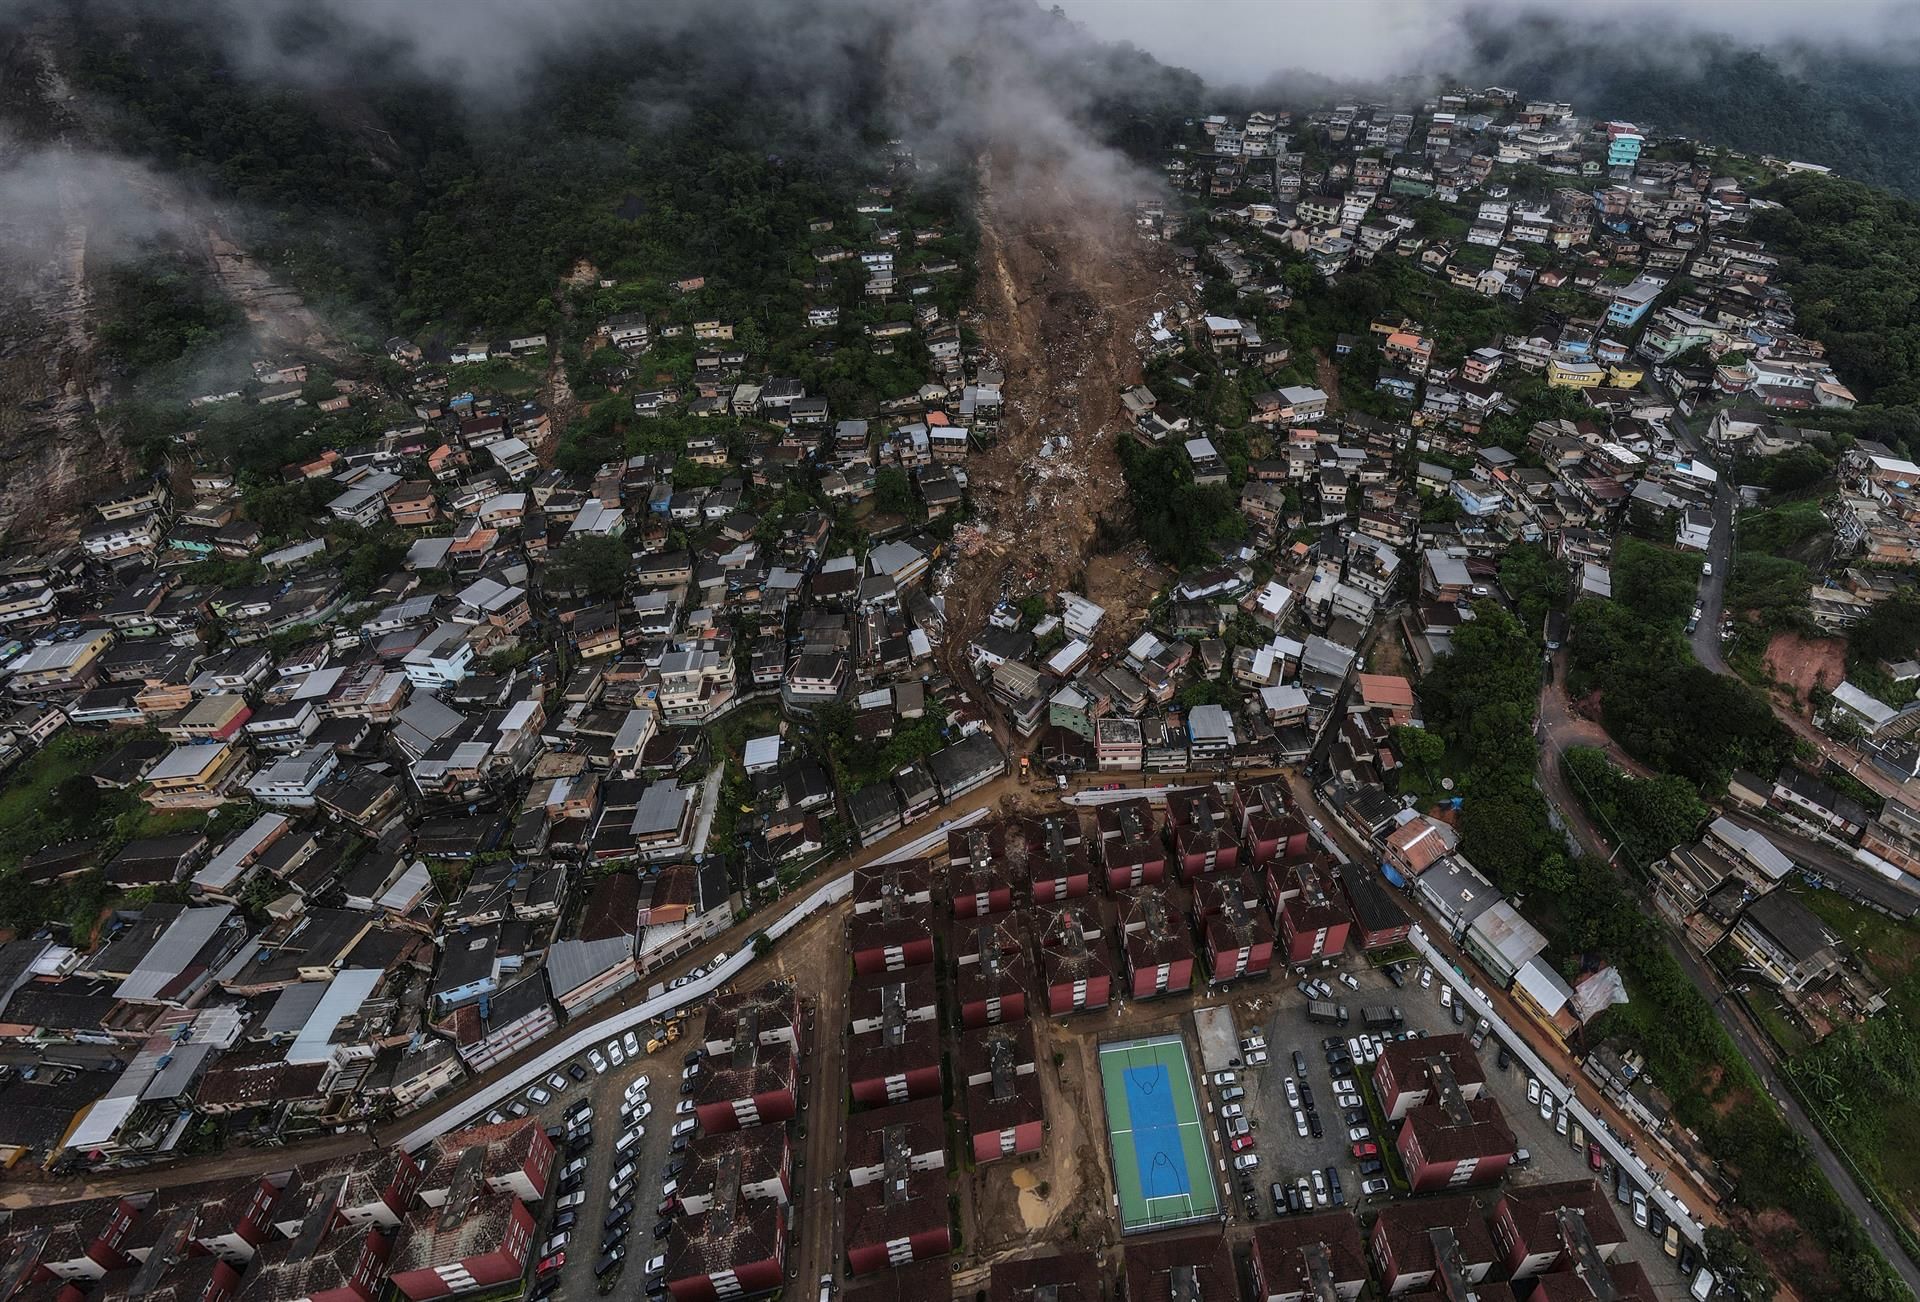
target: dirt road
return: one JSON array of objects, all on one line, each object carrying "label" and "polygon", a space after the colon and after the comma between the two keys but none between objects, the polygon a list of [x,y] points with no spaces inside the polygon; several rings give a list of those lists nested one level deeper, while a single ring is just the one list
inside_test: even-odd
[{"label": "dirt road", "polygon": [[1091,564],[1099,519],[1124,520],[1128,504],[1114,441],[1123,428],[1117,394],[1142,376],[1138,336],[1154,312],[1171,304],[1177,291],[1166,246],[1140,240],[1123,205],[1096,205],[1062,181],[1063,171],[1049,155],[1003,149],[982,160],[980,313],[983,349],[1004,373],[1006,399],[996,444],[968,461],[969,493],[979,518],[956,539],[957,562],[945,591],[948,623],[942,658],[949,673],[966,682],[965,647],[1001,597],[1084,585],[1089,598],[1113,611],[1115,628],[1127,625],[1126,608],[1144,605],[1160,576],[1124,552]]}]

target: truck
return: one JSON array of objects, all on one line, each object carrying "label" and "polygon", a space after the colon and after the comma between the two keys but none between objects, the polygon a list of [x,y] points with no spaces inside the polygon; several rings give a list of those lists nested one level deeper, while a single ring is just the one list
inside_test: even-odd
[{"label": "truck", "polygon": [[1337,1005],[1330,1001],[1314,1000],[1307,1004],[1307,1016],[1310,1021],[1323,1024],[1345,1026],[1349,1019],[1348,1009],[1343,1005]]},{"label": "truck", "polygon": [[1030,763],[1030,755],[1022,754],[1019,758],[1019,780],[1022,785],[1028,784],[1031,776]]},{"label": "truck", "polygon": [[1370,1030],[1381,1030],[1397,1026],[1403,1022],[1403,1016],[1399,1006],[1368,1006],[1362,1009],[1363,1025]]}]

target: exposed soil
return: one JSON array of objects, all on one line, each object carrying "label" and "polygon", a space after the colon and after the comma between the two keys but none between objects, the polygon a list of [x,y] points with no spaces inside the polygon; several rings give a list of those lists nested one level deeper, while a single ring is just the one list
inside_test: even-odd
[{"label": "exposed soil", "polygon": [[[1142,377],[1137,336],[1155,310],[1169,306],[1177,292],[1166,247],[1139,239],[1125,209],[1094,206],[1063,182],[1058,158],[1008,147],[982,158],[980,333],[985,354],[1004,372],[1006,399],[996,445],[972,457],[966,468],[978,519],[956,535],[957,562],[945,589],[947,628],[941,654],[949,673],[966,682],[965,646],[1001,597],[1060,591],[1089,569],[1099,519],[1125,520],[1128,504],[1114,440],[1123,428],[1118,392]],[[1091,600],[1126,608],[1149,578],[1132,579],[1139,556],[1122,556],[1086,575]]]},{"label": "exposed soil", "polygon": [[1804,703],[1814,686],[1830,690],[1844,680],[1846,671],[1845,642],[1836,638],[1808,638],[1792,632],[1780,632],[1770,640],[1762,660],[1778,685]]},{"label": "exposed soil", "polygon": [[1316,349],[1314,353],[1316,384],[1327,396],[1327,409],[1329,413],[1337,412],[1341,406],[1341,394],[1340,375],[1337,365],[1323,351]]},{"label": "exposed soil", "polygon": [[[1075,1242],[1084,1247],[1113,1238],[1111,1185],[1103,1151],[1104,1137],[1093,1118],[1102,1115],[1087,1091],[1087,1081],[1096,1079],[1095,1040],[1089,1035],[1076,1035],[1054,1019],[1034,1018],[1035,1055],[1048,1128],[1043,1150],[1035,1160],[989,1163],[976,1174],[974,1258],[998,1259],[1040,1244]],[[1053,1062],[1056,1052],[1066,1059],[1058,1069]]]}]

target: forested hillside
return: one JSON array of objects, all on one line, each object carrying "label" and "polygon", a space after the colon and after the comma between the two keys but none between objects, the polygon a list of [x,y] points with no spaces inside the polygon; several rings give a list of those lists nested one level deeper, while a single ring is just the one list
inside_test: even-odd
[{"label": "forested hillside", "polygon": [[1660,30],[1656,17],[1637,27],[1626,14],[1619,23],[1516,15],[1508,7],[1494,7],[1472,29],[1475,66],[1462,72],[1471,80],[1516,86],[1533,96],[1572,99],[1598,116],[1619,117],[1750,153],[1768,153],[1811,161],[1909,195],[1920,195],[1920,66],[1853,53],[1809,49],[1772,52]]}]

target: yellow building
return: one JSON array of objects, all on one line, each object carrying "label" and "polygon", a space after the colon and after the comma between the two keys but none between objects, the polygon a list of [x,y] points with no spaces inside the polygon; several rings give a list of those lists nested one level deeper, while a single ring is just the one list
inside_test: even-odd
[{"label": "yellow building", "polygon": [[1621,388],[1636,388],[1644,379],[1644,368],[1632,362],[1621,362],[1608,366],[1607,371],[1607,380],[1610,385]]},{"label": "yellow building", "polygon": [[1551,386],[1585,390],[1600,386],[1606,378],[1605,370],[1596,363],[1556,358],[1550,362],[1547,375],[1548,382]]},{"label": "yellow building", "polygon": [[231,743],[178,745],[147,773],[149,787],[142,800],[156,810],[187,809],[212,809],[225,802],[229,792],[247,776],[243,749]]}]

